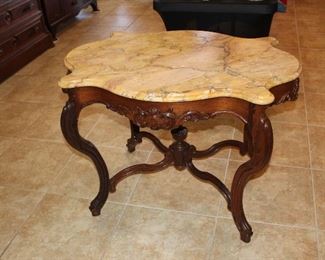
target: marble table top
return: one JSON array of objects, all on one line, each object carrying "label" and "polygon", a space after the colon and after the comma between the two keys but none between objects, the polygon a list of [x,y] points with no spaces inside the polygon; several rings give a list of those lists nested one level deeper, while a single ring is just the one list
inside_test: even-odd
[{"label": "marble table top", "polygon": [[300,75],[301,66],[295,57],[274,47],[277,42],[274,38],[269,37],[254,39],[245,39],[211,32],[199,31],[168,31],[170,32],[146,33],[113,33],[111,37],[107,39],[83,45],[72,50],[65,58],[65,65],[72,73],[63,77],[59,82],[60,88],[69,88],[91,86],[102,88],[119,95],[140,100],[162,102],[174,102],[199,100],[217,97],[234,97],[246,100],[252,103],[263,105],[273,103],[274,97],[268,89],[295,79]]}]

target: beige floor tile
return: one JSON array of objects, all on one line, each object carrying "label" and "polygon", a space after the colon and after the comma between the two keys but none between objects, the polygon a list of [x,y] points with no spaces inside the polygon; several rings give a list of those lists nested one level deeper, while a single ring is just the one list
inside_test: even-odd
[{"label": "beige floor tile", "polygon": [[[146,175],[142,175],[138,183],[131,199],[130,203],[154,207],[164,208],[191,212],[200,214],[217,215],[218,208],[220,199],[223,199],[215,187],[205,182],[200,181],[193,176],[186,170],[179,172],[172,166],[161,172]],[[222,181],[224,180],[226,164],[226,160],[212,159],[206,159],[208,160],[193,161],[197,168],[203,171],[207,171],[218,177]],[[153,153],[150,161],[157,162],[162,159],[162,156]]]},{"label": "beige floor tile", "polygon": [[286,20],[288,21],[293,20],[295,19],[295,15],[294,10],[291,6],[290,10],[289,8],[287,8],[287,12],[283,13],[285,12],[275,12],[274,17],[273,15],[273,20]]},{"label": "beige floor tile", "polygon": [[67,71],[65,67],[63,62],[62,57],[50,56],[45,52],[44,51],[43,55],[38,56],[38,57],[29,63],[16,73],[15,75],[19,75],[23,76],[32,75],[38,76],[47,74],[48,75],[65,75]]},{"label": "beige floor tile", "polygon": [[127,208],[116,231],[114,238],[108,246],[105,254],[104,259],[162,259],[166,260],[171,259],[179,259],[194,260],[206,259],[207,254],[212,236],[215,222],[214,218],[210,218],[173,212],[150,209],[134,207],[127,207]]},{"label": "beige floor tile", "polygon": [[17,143],[17,139],[4,137],[0,137],[0,157],[2,153],[6,151],[9,147],[15,144],[16,141]]},{"label": "beige floor tile", "polygon": [[[65,142],[61,129],[60,124],[60,119],[62,110],[65,104],[66,103],[62,102],[55,105],[50,105],[45,107],[42,111],[42,115],[25,130],[23,137],[45,139],[58,141]],[[101,115],[101,112],[105,112],[105,107],[101,105],[93,105],[83,109],[79,117],[78,126],[81,136],[85,137],[86,135],[95,124]]]},{"label": "beige floor tile", "polygon": [[97,26],[100,24],[106,24],[110,27],[121,26],[128,26],[133,19],[139,15],[135,14],[119,14],[114,11],[120,4],[121,6],[121,1],[115,5],[111,0],[107,5],[105,0],[104,4],[99,3],[100,11],[98,12],[93,12],[90,8],[82,10],[75,18],[73,26],[66,26],[65,31],[75,32],[77,30],[81,30],[82,33],[87,32],[82,28],[86,26],[92,25],[89,32],[93,33],[97,31]]},{"label": "beige floor tile", "polygon": [[[147,15],[141,16],[130,25],[127,29],[128,32],[157,32],[166,31],[163,21],[161,19],[158,14],[153,13],[152,15]],[[147,21],[150,20],[150,22]]]},{"label": "beige floor tile", "polygon": [[1,171],[0,178],[0,185],[6,186],[8,185],[14,187],[31,190],[42,191],[46,191],[50,184],[58,174],[72,154],[66,145],[47,142],[41,142],[25,140],[22,140],[17,143],[5,151],[0,157],[0,167]]},{"label": "beige floor tile", "polygon": [[[51,64],[47,66],[43,66],[39,71],[38,73],[45,75],[55,75],[60,77],[60,78],[66,75],[68,71],[64,64],[64,57],[59,56],[61,57],[56,57],[55,60],[54,60],[50,62],[54,64],[53,65]],[[61,92],[60,88],[56,84],[52,87],[59,88],[59,92]]]},{"label": "beige floor tile", "polygon": [[[244,207],[248,221],[259,221],[271,223],[290,225],[305,227],[315,228],[315,224],[313,194],[311,178],[311,174],[309,170],[285,167],[270,166],[261,176],[249,182],[245,188]],[[230,188],[235,173],[240,164],[237,162],[230,162],[227,174],[226,184]],[[232,217],[225,205],[221,210],[221,216]]]},{"label": "beige floor tile", "polygon": [[[235,123],[234,119],[230,117],[219,117],[211,120],[196,122],[190,122],[185,124],[189,131],[187,141],[191,144],[195,145],[198,150],[204,150],[216,143],[228,139],[232,139],[234,131]],[[212,157],[225,159],[228,158],[230,149],[226,147]]]},{"label": "beige floor tile", "polygon": [[41,115],[44,104],[40,104],[20,102],[6,102],[0,104],[0,136],[17,137],[23,137],[25,129],[29,126]]},{"label": "beige floor tile", "polygon": [[[69,47],[67,50],[67,54],[75,48],[76,48],[85,44],[92,42],[102,40],[98,37],[95,37],[91,35],[84,33],[85,34],[81,34],[81,36],[77,38],[76,38],[77,36],[72,37],[71,35],[70,39],[71,38],[69,42]],[[103,35],[102,39],[105,38],[106,38],[110,35],[108,33],[104,35]],[[64,77],[66,73],[62,74],[61,73],[62,77]]]},{"label": "beige floor tile", "polygon": [[11,187],[0,187],[0,245],[0,255],[4,249],[5,249],[20,227],[33,211],[36,206],[41,200],[44,195],[43,193],[40,193],[15,189]]},{"label": "beige floor tile", "polygon": [[[104,115],[97,124],[95,128],[91,132],[88,139],[97,145],[106,146],[111,146],[126,149],[127,140],[129,139],[131,134],[130,131],[129,119],[127,117],[121,116],[114,112],[108,110],[104,108],[103,111]],[[143,138],[143,142],[137,145],[136,150],[151,151],[153,146],[151,142],[147,138]],[[145,131],[148,129],[140,129]]]},{"label": "beige floor tile", "polygon": [[325,73],[325,69],[313,69],[303,68],[304,86],[305,92],[308,93],[320,93],[325,94],[325,77],[323,76]]},{"label": "beige floor tile", "polygon": [[[302,17],[312,17],[312,19],[304,19],[300,20],[300,18],[297,22],[298,30],[300,33],[299,38],[300,42],[300,46],[303,48],[325,48],[325,27],[323,26],[319,26],[320,24],[314,19],[318,16],[323,16],[323,12],[318,12],[319,10],[318,9],[316,13],[314,11],[319,8],[313,9],[313,13],[310,13],[311,9],[307,10],[308,11],[304,10],[304,12],[305,16],[303,15]],[[298,7],[298,13],[299,11],[300,7],[299,9]],[[311,14],[307,15],[309,13]]]},{"label": "beige floor tile", "polygon": [[110,2],[111,4],[115,4],[116,6],[120,5],[127,6],[133,6],[144,7],[148,7],[152,5],[152,1],[148,0],[138,0],[134,1],[130,0],[111,0]]},{"label": "beige floor tile", "polygon": [[317,244],[315,231],[311,230],[300,229],[278,226],[268,225],[253,223],[253,229],[254,233],[251,242],[247,244],[239,240],[239,234],[232,220],[218,219],[217,221],[216,236],[213,253],[211,259],[215,260],[222,259],[226,260],[235,259],[247,260],[258,259],[275,259],[279,260],[298,259],[305,260],[303,259],[317,260]]},{"label": "beige floor tile", "polygon": [[323,171],[313,171],[314,177],[315,197],[316,209],[319,229],[325,230],[325,192],[324,188],[325,182],[325,172]]},{"label": "beige floor tile", "polygon": [[[309,167],[309,152],[307,137],[307,127],[303,125],[290,124],[277,122],[272,123],[274,139],[273,150],[271,159],[270,164],[289,166]],[[234,160],[246,161],[250,158],[247,156],[240,156],[238,150],[232,149],[231,152],[231,159]],[[235,137],[236,140],[241,140],[242,136],[242,130],[240,131],[236,130]]]},{"label": "beige floor tile", "polygon": [[[304,30],[304,33],[299,36],[300,44],[301,47],[304,48],[310,48],[321,49],[319,48],[325,49],[325,33],[319,34],[321,33],[311,32],[305,31],[305,30],[304,26],[303,28],[299,28],[299,30]],[[318,28],[317,26],[316,28]],[[315,31],[317,31],[316,29]]]},{"label": "beige floor tile", "polygon": [[[297,19],[298,21],[303,20],[310,21],[310,25],[319,26],[317,27],[322,27],[320,22],[324,22],[325,21],[324,17],[324,13],[325,7],[323,2],[316,1],[312,2],[307,3],[309,4],[303,5],[299,5],[301,4],[297,1],[296,11],[297,13]],[[303,31],[300,32],[303,33]]]},{"label": "beige floor tile", "polygon": [[[52,48],[47,50],[44,54],[46,54],[50,59],[50,57],[54,57],[61,58],[63,62],[63,60],[64,58],[67,54],[70,49],[71,49],[69,41],[65,39],[64,35],[68,35],[64,30],[62,31],[60,30],[57,34],[57,38],[55,42],[54,43],[55,46]],[[60,77],[60,75],[56,75],[59,77]]]},{"label": "beige floor tile", "polygon": [[302,125],[289,124],[283,123],[275,123],[276,122],[272,123],[274,139],[273,151],[271,159],[270,164],[282,165],[291,166],[308,167],[310,166],[309,159],[307,136],[307,130],[306,126]]},{"label": "beige floor tile", "polygon": [[38,73],[42,68],[43,66],[47,66],[46,65],[44,62],[44,55],[40,55],[42,56],[39,56],[35,59],[26,65],[18,71],[17,71],[15,75],[25,76],[28,75],[34,75]]},{"label": "beige floor tile", "polygon": [[[299,34],[299,36],[304,36],[307,32],[307,35],[311,33],[321,34],[325,33],[325,29],[324,26],[319,26],[319,20],[315,19],[317,15],[318,14],[312,14],[310,15],[311,19],[307,19],[303,17],[302,19],[297,19],[297,23]],[[313,41],[316,40],[317,42],[317,39],[313,39]],[[323,16],[323,12],[321,15]]]},{"label": "beige floor tile", "polygon": [[322,127],[318,127],[310,126],[309,129],[310,146],[311,160],[311,165],[313,169],[320,169],[324,170],[325,168],[325,141],[324,143],[325,137],[325,128]]},{"label": "beige floor tile", "polygon": [[325,231],[320,231],[319,234],[320,245],[319,252],[320,259],[325,259]]},{"label": "beige floor tile", "polygon": [[304,94],[300,93],[297,100],[293,102],[287,102],[283,104],[273,106],[267,109],[267,114],[272,122],[285,122],[289,123],[306,124],[305,102]]},{"label": "beige floor tile", "polygon": [[307,95],[306,93],[306,105],[308,121],[309,124],[313,124],[325,126],[325,94],[308,93]]},{"label": "beige floor tile", "polygon": [[310,68],[325,69],[325,49],[312,49],[302,48],[301,52],[302,60],[302,65],[305,67]]},{"label": "beige floor tile", "polygon": [[295,20],[274,19],[272,23],[270,34],[270,36],[275,37],[279,42],[279,47],[283,47],[284,46],[296,48],[298,47],[297,34],[295,24]]},{"label": "beige floor tile", "polygon": [[113,26],[114,27],[127,27],[131,25],[139,16],[137,15],[131,16],[133,15],[109,15],[105,17],[102,17],[100,20],[100,24],[104,24],[109,27]]},{"label": "beige floor tile", "polygon": [[141,15],[147,10],[152,7],[150,7],[146,5],[143,6],[139,5],[127,4],[123,3],[119,5],[111,12],[117,15],[124,15],[128,16]]},{"label": "beige floor tile", "polygon": [[6,101],[22,101],[44,103],[62,103],[67,100],[67,96],[62,93],[61,89],[57,85],[60,76],[62,76],[65,74],[59,75],[51,75],[41,74],[42,76],[38,75],[24,76],[20,76],[18,75],[14,76],[14,83],[11,91],[6,94],[8,95],[3,95],[0,99]]},{"label": "beige floor tile", "polygon": [[6,96],[15,88],[16,80],[16,76],[14,75],[11,77],[10,77],[4,81],[0,83],[0,100],[3,100],[5,96]]},{"label": "beige floor tile", "polygon": [[[84,156],[74,156],[70,162],[66,166],[62,173],[58,176],[50,187],[48,192],[50,192],[73,197],[89,199],[93,199],[96,195],[98,191],[99,183],[98,176],[95,167],[91,161]],[[148,156],[149,152],[139,151],[132,153],[130,153],[123,149],[117,148],[110,148],[100,147],[99,150],[107,165],[110,177],[114,176],[119,170],[138,163],[144,163]],[[139,175],[135,175],[127,178],[118,184],[116,193],[109,194],[109,200],[121,202],[126,202],[134,188],[136,182],[137,182]]]},{"label": "beige floor tile", "polygon": [[122,211],[122,206],[114,204],[110,205],[109,209],[103,211],[101,216],[93,217],[89,214],[87,200],[78,199],[74,199],[62,196],[52,195],[46,195],[37,209],[24,225],[4,255],[4,259],[99,259],[112,235],[115,226]]}]

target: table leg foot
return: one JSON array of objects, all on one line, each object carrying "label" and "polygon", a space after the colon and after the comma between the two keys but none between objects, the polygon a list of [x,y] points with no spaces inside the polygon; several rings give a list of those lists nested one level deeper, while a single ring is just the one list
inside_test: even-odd
[{"label": "table leg foot", "polygon": [[243,242],[249,243],[251,240],[251,238],[253,234],[252,230],[251,229],[249,230],[241,231],[240,233],[240,237]]},{"label": "table leg foot", "polygon": [[99,216],[101,213],[101,207],[99,207],[95,205],[92,203],[91,203],[89,207],[90,212],[91,210],[92,216]]}]

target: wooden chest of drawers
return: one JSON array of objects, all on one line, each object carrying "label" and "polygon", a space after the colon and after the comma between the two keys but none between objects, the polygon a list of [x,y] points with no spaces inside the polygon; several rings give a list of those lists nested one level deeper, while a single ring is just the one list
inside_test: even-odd
[{"label": "wooden chest of drawers", "polygon": [[98,11],[97,4],[97,0],[41,0],[43,6],[46,22],[48,26],[54,37],[56,33],[58,25],[62,22],[78,14],[80,10],[90,5],[94,11]]},{"label": "wooden chest of drawers", "polygon": [[0,82],[4,80],[47,49],[53,46],[52,37],[45,25],[43,15],[38,0],[1,0],[0,5]]}]

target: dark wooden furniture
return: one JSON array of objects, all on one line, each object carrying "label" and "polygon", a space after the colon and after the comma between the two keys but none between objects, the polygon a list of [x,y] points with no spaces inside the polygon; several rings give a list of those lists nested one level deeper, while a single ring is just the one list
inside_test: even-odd
[{"label": "dark wooden furniture", "polygon": [[251,38],[264,37],[269,35],[271,25],[273,16],[278,7],[278,0],[260,0],[256,1],[246,0],[215,0],[211,1],[193,0],[153,0],[153,7],[160,15],[164,23],[167,30],[202,30],[222,33],[235,36]]},{"label": "dark wooden furniture", "polygon": [[0,82],[4,80],[47,49],[53,46],[52,38],[46,27],[41,9],[38,0],[6,0],[0,2]]},{"label": "dark wooden furniture", "polygon": [[[243,206],[243,194],[246,183],[268,165],[273,147],[273,136],[271,123],[265,112],[268,107],[296,99],[298,94],[298,77],[301,69],[299,63],[294,57],[271,46],[273,39],[244,39],[215,33],[198,31],[175,31],[158,33],[138,34],[117,33],[108,39],[79,47],[69,53],[64,61],[71,73],[60,80],[59,85],[69,97],[61,116],[61,127],[64,137],[71,146],[91,158],[96,167],[100,182],[99,192],[89,206],[93,216],[98,216],[110,193],[115,192],[117,184],[126,177],[139,173],[149,173],[161,170],[172,165],[178,170],[188,169],[194,176],[213,185],[225,199],[243,241],[249,242],[252,235],[252,229],[245,216]],[[127,143],[128,152],[134,152],[137,145],[145,138],[150,139],[159,151],[164,154],[164,159],[154,164],[138,164],[123,169],[110,178],[105,162],[96,148],[92,143],[80,136],[78,129],[78,118],[82,108],[95,103],[102,103],[109,109],[130,119],[131,136]],[[183,126],[184,122],[207,120],[222,114],[230,114],[242,121],[244,125],[243,141],[225,140],[215,144],[205,150],[198,150],[186,141],[187,129]],[[237,169],[229,189],[213,174],[199,170],[195,165],[194,160],[215,155],[222,147],[237,147],[242,155],[246,154],[251,158]],[[174,142],[166,147],[155,135],[145,131],[140,131],[140,127],[171,130]]]},{"label": "dark wooden furniture", "polygon": [[55,37],[57,29],[60,23],[61,23],[72,17],[77,15],[80,11],[82,9],[90,5],[94,11],[98,11],[97,0],[42,0],[43,9],[45,14],[46,22],[50,30],[54,37]]}]

